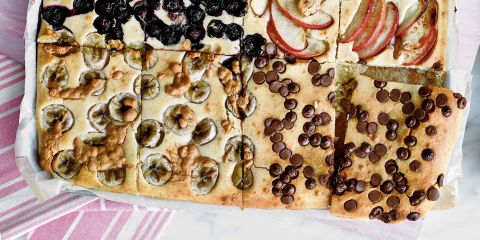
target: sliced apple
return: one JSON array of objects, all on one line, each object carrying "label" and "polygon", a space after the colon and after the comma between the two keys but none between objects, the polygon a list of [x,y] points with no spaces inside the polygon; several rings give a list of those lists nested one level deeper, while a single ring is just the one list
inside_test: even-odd
[{"label": "sliced apple", "polygon": [[271,41],[281,50],[289,54],[301,59],[308,59],[323,55],[324,53],[328,51],[329,47],[327,41],[310,38],[308,40],[308,44],[307,48],[302,51],[291,51],[280,41],[278,36],[273,29],[273,22],[269,21],[267,24],[267,32]]},{"label": "sliced apple", "polygon": [[345,32],[342,36],[340,40],[341,43],[345,43],[350,42],[355,40],[359,37],[361,32],[365,29],[373,14],[375,0],[362,0],[353,19]]},{"label": "sliced apple", "polygon": [[398,9],[392,1],[387,4],[386,19],[382,27],[381,33],[372,45],[364,49],[357,52],[360,59],[367,59],[375,56],[385,49],[385,47],[389,44],[391,40],[394,36],[398,25],[399,14]]},{"label": "sliced apple", "polygon": [[397,36],[401,36],[407,32],[422,15],[426,8],[425,0],[417,0],[418,2],[414,5],[413,5],[408,9],[404,18],[402,22],[399,26],[396,34]]},{"label": "sliced apple", "polygon": [[353,46],[352,51],[358,51],[364,49],[375,41],[379,35],[382,29],[383,23],[385,21],[386,11],[386,4],[384,0],[375,0],[375,6],[373,10],[373,15],[366,28],[363,30],[358,39],[355,40]]},{"label": "sliced apple", "polygon": [[436,0],[429,0],[426,6],[427,6],[421,17],[417,19],[410,29],[403,34],[401,38],[402,40],[402,48],[412,50],[420,48],[425,45],[430,36],[433,32],[435,28],[437,23],[438,13],[438,4]]},{"label": "sliced apple", "polygon": [[406,66],[418,65],[424,62],[430,57],[434,50],[436,45],[438,34],[437,30],[434,30],[434,32],[429,38],[427,42],[422,48],[411,51],[405,50],[402,51],[402,55],[404,55],[406,60],[404,61],[403,65]]},{"label": "sliced apple", "polygon": [[288,18],[297,25],[301,27],[312,29],[323,29],[327,28],[332,25],[334,21],[332,16],[320,10],[314,14],[309,16],[303,16],[298,10],[296,5],[296,1],[288,0],[276,0],[276,1],[281,12]]},{"label": "sliced apple", "polygon": [[269,0],[251,0],[250,2],[250,6],[255,15],[259,17],[262,17],[265,13],[267,9],[269,4]]},{"label": "sliced apple", "polygon": [[307,46],[305,30],[302,28],[296,25],[291,21],[286,16],[282,14],[276,1],[272,1],[270,5],[270,16],[272,25],[272,29],[278,37],[278,39],[289,51],[298,52],[304,50]]}]

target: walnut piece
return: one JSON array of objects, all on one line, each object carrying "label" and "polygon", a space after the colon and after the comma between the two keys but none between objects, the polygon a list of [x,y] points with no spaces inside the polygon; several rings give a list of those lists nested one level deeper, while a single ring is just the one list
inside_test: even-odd
[{"label": "walnut piece", "polygon": [[125,46],[125,44],[120,40],[116,40],[110,39],[109,41],[108,39],[108,44],[111,48],[119,51],[123,49]]},{"label": "walnut piece", "polygon": [[[173,80],[172,84],[166,86],[165,88],[165,92],[169,95],[180,98],[181,97],[183,97],[184,93],[188,90],[191,84],[191,79],[186,66],[184,62],[181,68],[181,73],[176,73]],[[171,71],[175,72],[173,69]]]},{"label": "walnut piece", "polygon": [[123,112],[123,120],[127,122],[134,121],[135,119],[138,115],[137,111],[138,103],[137,99],[130,97],[125,97],[122,101],[123,105],[129,108]]},{"label": "walnut piece", "polygon": [[72,99],[76,100],[80,99],[84,99],[86,98],[98,90],[104,87],[106,80],[102,79],[94,79],[87,84],[87,85],[75,87],[76,88],[69,88],[61,90],[57,86],[48,84],[50,85],[48,86],[52,87],[49,92],[49,95],[53,97],[59,97],[65,99]]},{"label": "walnut piece", "polygon": [[225,120],[221,120],[221,125],[224,130],[225,134],[228,134],[231,130],[233,127],[233,125],[231,121],[227,119],[223,119]]},{"label": "walnut piece", "polygon": [[190,123],[193,121],[195,121],[195,117],[194,113],[188,106],[184,105],[178,105],[173,109],[172,114],[175,116],[179,116],[178,123],[180,127],[180,128],[184,129],[188,127],[189,123]]}]

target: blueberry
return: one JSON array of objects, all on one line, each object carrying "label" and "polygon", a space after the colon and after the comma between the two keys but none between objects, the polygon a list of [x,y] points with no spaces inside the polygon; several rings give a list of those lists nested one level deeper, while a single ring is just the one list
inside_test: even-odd
[{"label": "blueberry", "polygon": [[190,23],[202,23],[205,18],[205,13],[203,9],[202,9],[198,6],[190,5],[186,10],[186,16]]},{"label": "blueberry", "polygon": [[170,45],[177,44],[180,40],[182,36],[182,30],[180,26],[176,25],[171,25],[166,27],[160,37],[160,41],[161,41],[163,45]]},{"label": "blueberry", "polygon": [[200,25],[191,25],[189,26],[188,26],[185,33],[185,37],[191,41],[193,43],[197,43],[204,39],[205,35],[205,29]]},{"label": "blueberry", "polygon": [[107,32],[106,39],[108,40],[112,39],[115,40],[119,40],[123,39],[123,30],[121,24],[117,23],[113,28],[112,27],[108,33]]},{"label": "blueberry", "polygon": [[185,7],[184,6],[183,0],[164,0],[163,5],[164,10],[165,10],[169,12],[179,12],[183,11]]},{"label": "blueberry", "polygon": [[247,11],[247,4],[246,0],[230,0],[229,2],[225,4],[225,9],[227,13],[233,16],[239,17],[245,15]]},{"label": "blueberry", "polygon": [[49,6],[42,9],[42,18],[52,26],[54,30],[59,30],[63,25],[70,12],[69,9],[63,6]]},{"label": "blueberry", "polygon": [[133,13],[135,17],[140,23],[144,24],[148,21],[149,15],[149,9],[146,1],[144,2],[137,2],[133,7]]},{"label": "blueberry", "polygon": [[150,22],[147,26],[145,30],[148,37],[152,37],[155,38],[160,39],[162,33],[167,27],[167,26],[162,20],[158,19],[157,20]]},{"label": "blueberry", "polygon": [[205,10],[208,15],[213,16],[218,16],[222,15],[222,12],[224,8],[224,5],[223,0],[205,0]]},{"label": "blueberry", "polygon": [[123,23],[121,24],[128,22],[131,17],[131,15],[127,8],[119,8],[115,13],[115,19],[116,19],[118,23]]},{"label": "blueberry", "polygon": [[207,33],[209,37],[216,38],[222,38],[226,27],[226,25],[221,22],[223,21],[217,20],[211,20],[207,27]]},{"label": "blueberry", "polygon": [[160,8],[161,4],[160,0],[147,0],[148,5],[150,9],[157,10]]},{"label": "blueberry", "polygon": [[262,47],[266,42],[265,38],[263,38],[260,34],[256,33],[257,34],[249,35],[245,36],[241,42],[240,46],[241,48],[241,53],[246,56],[250,58],[256,57],[260,55],[262,52]]},{"label": "blueberry", "polygon": [[100,16],[99,16],[94,20],[93,25],[97,30],[99,34],[105,34],[109,32],[114,26],[114,22],[113,20],[106,17]]},{"label": "blueberry", "polygon": [[116,2],[107,0],[97,0],[97,2],[95,4],[95,11],[98,15],[102,16],[113,15],[115,9],[117,4]]},{"label": "blueberry", "polygon": [[202,43],[192,43],[191,46],[191,48],[189,49],[194,50],[201,50],[205,45]]},{"label": "blueberry", "polygon": [[227,25],[225,32],[229,40],[234,41],[240,39],[242,34],[243,34],[243,28],[239,25],[235,23],[230,23],[232,24]]},{"label": "blueberry", "polygon": [[89,12],[93,10],[94,8],[94,0],[74,0],[73,5],[73,10],[75,14],[84,14]]}]

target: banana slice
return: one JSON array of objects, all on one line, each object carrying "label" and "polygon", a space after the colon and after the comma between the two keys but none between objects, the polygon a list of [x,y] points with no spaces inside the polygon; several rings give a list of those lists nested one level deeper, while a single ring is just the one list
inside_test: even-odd
[{"label": "banana slice", "polygon": [[67,85],[69,78],[68,70],[64,64],[58,64],[54,63],[45,67],[45,68],[42,75],[42,84],[47,88],[51,90],[52,89],[62,89]]},{"label": "banana slice", "polygon": [[75,158],[74,157],[74,151],[72,150],[62,150],[56,154],[52,162],[52,167],[55,172],[61,177],[65,179],[71,179],[76,176],[77,176],[82,166],[80,163],[76,162]]},{"label": "banana slice", "polygon": [[157,78],[154,76],[150,74],[141,74],[135,79],[134,86],[134,91],[137,95],[141,95],[143,101],[144,100],[149,100],[154,98],[159,94],[160,90],[160,84]]},{"label": "banana slice", "polygon": [[71,129],[74,123],[74,117],[72,113],[69,109],[62,105],[58,104],[52,104],[47,106],[42,109],[42,127],[48,130],[54,129],[56,124],[60,122],[60,128],[61,132],[65,132]]},{"label": "banana slice", "polygon": [[64,28],[57,31],[53,31],[38,37],[37,41],[38,43],[49,44],[54,44],[64,46],[78,46],[78,44],[75,40],[74,34],[69,30],[65,28]]},{"label": "banana slice", "polygon": [[257,105],[257,101],[255,96],[254,96],[252,92],[249,91],[248,94],[248,103],[245,108],[242,108],[238,107],[238,114],[237,111],[234,111],[233,106],[228,102],[228,98],[225,103],[227,110],[234,116],[239,119],[243,119],[252,115],[256,109]]},{"label": "banana slice", "polygon": [[253,184],[254,178],[253,179],[253,174],[251,168],[244,168],[242,163],[237,163],[234,169],[231,177],[233,185],[239,189],[244,190],[246,190],[250,188]]},{"label": "banana slice", "polygon": [[111,121],[108,111],[107,104],[103,103],[98,103],[90,107],[90,108],[88,112],[88,119],[91,126],[95,129],[99,131],[104,132],[106,128],[106,127]]},{"label": "banana slice", "polygon": [[93,33],[89,33],[85,38],[83,42],[83,46],[86,47],[95,48],[99,48],[108,49],[109,46],[108,45],[105,40],[105,35],[100,34],[96,32],[91,32]]},{"label": "banana slice", "polygon": [[201,80],[199,81],[193,82],[185,94],[186,99],[187,99],[192,103],[198,104],[202,103],[209,97],[211,90],[210,85],[205,81]]},{"label": "banana slice", "polygon": [[148,70],[154,66],[157,62],[159,57],[158,56],[157,52],[155,51],[154,50],[152,46],[148,44],[144,44],[145,49],[144,52],[145,55],[144,68],[143,70]]},{"label": "banana slice", "polygon": [[112,169],[104,171],[98,171],[97,173],[97,177],[100,182],[104,185],[111,187],[122,185],[125,180],[126,174],[126,169],[124,168],[115,168],[117,169]]},{"label": "banana slice", "polygon": [[110,59],[110,54],[108,50],[109,49],[97,47],[83,47],[82,50],[85,64],[90,68],[96,70],[102,70],[108,63]]},{"label": "banana slice", "polygon": [[132,68],[138,70],[142,70],[143,56],[143,54],[145,46],[143,42],[136,42],[128,44],[124,52],[124,61]]},{"label": "banana slice", "polygon": [[158,147],[163,141],[165,135],[164,131],[164,127],[163,124],[153,119],[147,119],[142,121],[140,125],[138,126],[136,135],[136,139],[139,145],[143,147],[152,148]]},{"label": "banana slice", "polygon": [[152,154],[147,157],[142,165],[142,172],[144,177],[146,181],[153,185],[160,186],[164,185],[168,182],[172,175],[172,169],[170,163],[167,158],[167,157],[161,154]]},{"label": "banana slice", "polygon": [[186,66],[187,70],[190,74],[190,77],[193,83],[194,82],[200,80],[204,74],[206,70],[212,61],[211,58],[210,54],[206,53],[186,53],[183,62]]},{"label": "banana slice", "polygon": [[110,118],[115,121],[122,123],[124,122],[128,122],[132,121],[138,117],[140,113],[140,105],[138,100],[136,96],[130,93],[120,93],[111,98],[108,104],[108,110]]},{"label": "banana slice", "polygon": [[179,104],[171,106],[165,111],[164,116],[164,120],[165,126],[175,134],[181,136],[185,135],[193,131],[196,123],[195,113],[186,105]]},{"label": "banana slice", "polygon": [[[90,84],[91,81],[95,79],[102,79],[106,80],[107,78],[106,74],[103,71],[99,70],[87,70],[81,74],[79,80],[79,84],[80,86],[84,86]],[[105,83],[101,89],[99,89],[92,94],[94,96],[98,96],[102,94],[105,91],[106,85]]]},{"label": "banana slice", "polygon": [[91,132],[84,135],[79,138],[85,143],[91,146],[100,146],[104,145],[103,142],[106,137],[106,135],[105,133],[95,132]]},{"label": "banana slice", "polygon": [[191,173],[191,177],[190,188],[193,193],[203,195],[208,193],[212,190],[216,183],[218,178],[219,172],[219,167],[217,163],[212,159],[204,156],[199,156],[194,161],[194,167]]},{"label": "banana slice", "polygon": [[[227,142],[224,149],[225,152],[231,152],[228,159],[229,160],[233,162],[242,162],[243,159],[244,149],[247,148],[254,154],[255,148],[253,142],[248,136],[244,135],[238,135],[231,137]],[[229,150],[232,149],[233,147],[233,150]]]},{"label": "banana slice", "polygon": [[242,68],[241,75],[242,73],[242,78],[244,81],[244,83],[248,83],[253,74],[254,68],[254,59],[251,61],[246,58],[242,58],[241,63]]},{"label": "banana slice", "polygon": [[210,118],[204,118],[204,119],[197,123],[193,132],[192,133],[192,140],[194,144],[200,145],[204,145],[210,142],[216,137],[217,133],[217,128],[215,122]]}]

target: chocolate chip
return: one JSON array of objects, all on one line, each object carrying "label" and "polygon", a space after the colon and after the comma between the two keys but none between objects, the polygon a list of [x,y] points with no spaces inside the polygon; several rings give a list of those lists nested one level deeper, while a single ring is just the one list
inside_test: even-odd
[{"label": "chocolate chip", "polygon": [[287,184],[282,190],[282,193],[285,195],[293,195],[296,191],[296,190],[295,186],[291,184]]},{"label": "chocolate chip", "polygon": [[414,112],[414,117],[419,120],[423,120],[426,116],[427,114],[425,110],[420,108],[421,109],[416,109]]},{"label": "chocolate chip", "polygon": [[382,207],[380,206],[376,206],[378,207],[374,207],[371,211],[369,215],[369,218],[372,219],[377,219],[383,212],[384,211]]},{"label": "chocolate chip", "polygon": [[371,122],[369,123],[368,123],[367,127],[367,131],[369,134],[373,134],[377,132],[377,124],[375,122]]},{"label": "chocolate chip", "polygon": [[297,120],[297,116],[295,112],[291,111],[287,113],[286,112],[285,119],[288,121],[293,123]]},{"label": "chocolate chip", "polygon": [[429,136],[433,136],[437,134],[437,131],[435,126],[430,125],[426,127],[425,130],[426,134]]},{"label": "chocolate chip", "polygon": [[335,69],[333,68],[329,68],[327,71],[327,73],[331,78],[335,78]]},{"label": "chocolate chip", "polygon": [[275,133],[275,129],[272,127],[266,127],[264,130],[264,135],[266,136],[270,136]]},{"label": "chocolate chip", "polygon": [[347,201],[344,204],[344,209],[348,212],[355,212],[357,208],[357,202],[355,200],[351,199]]},{"label": "chocolate chip", "polygon": [[448,103],[448,98],[445,94],[441,93],[439,94],[438,94],[435,100],[436,104],[436,106],[441,107],[443,107],[447,105]]},{"label": "chocolate chip", "polygon": [[383,144],[376,144],[374,148],[374,152],[378,155],[381,156],[383,156],[387,153],[387,149],[385,145]]},{"label": "chocolate chip", "polygon": [[260,71],[253,74],[253,79],[255,83],[259,85],[264,83],[266,79],[265,74],[265,73]]},{"label": "chocolate chip", "polygon": [[359,133],[364,133],[366,132],[368,123],[366,122],[358,122],[356,128]]},{"label": "chocolate chip", "polygon": [[274,134],[270,136],[270,141],[274,143],[277,142],[279,142],[283,140],[283,134],[278,132],[275,132]]},{"label": "chocolate chip", "polygon": [[358,147],[355,151],[355,155],[359,158],[364,158],[368,155],[367,154],[363,149],[359,148]]},{"label": "chocolate chip", "polygon": [[412,196],[409,197],[410,204],[413,206],[416,206],[420,204],[425,198],[425,194],[424,190],[417,190],[413,192]]},{"label": "chocolate chip", "polygon": [[410,156],[410,150],[406,148],[402,147],[401,147],[397,149],[396,154],[399,159],[403,160],[407,160]]},{"label": "chocolate chip", "polygon": [[390,119],[389,115],[386,113],[382,112],[378,115],[377,120],[380,123],[378,124],[385,125],[386,125]]},{"label": "chocolate chip", "polygon": [[427,97],[430,96],[431,93],[431,89],[428,87],[423,86],[419,88],[418,92],[419,96],[423,97]]},{"label": "chocolate chip", "polygon": [[382,177],[378,174],[376,174],[376,173],[372,175],[370,179],[370,184],[374,187],[376,187],[380,185],[382,181]]},{"label": "chocolate chip", "polygon": [[434,154],[433,150],[432,150],[428,148],[427,148],[423,150],[422,149],[421,155],[423,160],[428,161],[430,161],[434,159]]},{"label": "chocolate chip", "polygon": [[311,122],[305,122],[303,126],[303,129],[304,133],[308,134],[309,135],[314,133],[316,129],[315,125]]},{"label": "chocolate chip", "polygon": [[271,42],[270,42],[266,44],[265,45],[265,50],[266,54],[272,57],[276,56],[277,54],[277,48],[275,44]]},{"label": "chocolate chip", "polygon": [[388,130],[390,130],[394,131],[398,129],[398,122],[395,120],[392,119],[388,121],[387,125],[386,125]]},{"label": "chocolate chip", "polygon": [[277,73],[284,73],[286,71],[286,67],[284,63],[280,61],[275,61],[272,66],[273,71],[275,71]]},{"label": "chocolate chip", "polygon": [[449,117],[452,113],[452,109],[448,106],[445,106],[441,108],[442,115],[445,117]]},{"label": "chocolate chip", "polygon": [[433,100],[429,99],[424,99],[426,100],[423,100],[421,105],[424,110],[430,113],[434,111],[435,107]]},{"label": "chocolate chip", "polygon": [[272,71],[268,71],[266,74],[266,82],[269,83],[273,82],[274,81],[278,81],[279,77],[279,76],[276,72]]},{"label": "chocolate chip", "polygon": [[389,160],[385,163],[385,169],[387,173],[387,174],[392,175],[398,171],[398,167],[396,163],[393,159]]},{"label": "chocolate chip", "polygon": [[293,83],[289,83],[287,87],[288,87],[288,90],[292,93],[298,93],[300,91],[300,87],[299,84],[292,82]]},{"label": "chocolate chip", "polygon": [[333,78],[327,74],[323,74],[325,75],[322,75],[321,80],[321,84],[323,87],[327,87],[331,85],[333,81]]},{"label": "chocolate chip", "polygon": [[326,112],[322,112],[321,114],[320,112],[321,123],[322,126],[328,125],[331,121],[331,119],[330,115]]},{"label": "chocolate chip", "polygon": [[[313,178],[315,173],[315,172],[314,168],[310,166],[305,166],[307,167],[304,167],[303,171],[304,177],[309,178]],[[290,160],[293,166],[294,165],[296,164],[292,163],[292,159]],[[303,156],[302,158],[302,164],[303,162]]]},{"label": "chocolate chip", "polygon": [[281,189],[286,185],[284,184],[286,183],[282,182],[281,178],[277,178],[272,181],[272,186],[276,188]]},{"label": "chocolate chip", "polygon": [[358,181],[357,181],[354,188],[357,193],[362,193],[365,189],[365,187],[366,183],[364,181],[360,180]]},{"label": "chocolate chip", "polygon": [[418,172],[420,171],[421,163],[417,160],[413,160],[409,165],[410,170],[414,172]]},{"label": "chocolate chip", "polygon": [[320,146],[321,143],[321,139],[322,137],[320,133],[315,133],[309,137],[309,141],[311,146],[316,147]]},{"label": "chocolate chip", "polygon": [[297,106],[297,100],[295,99],[286,99],[284,102],[284,106],[287,110],[291,110],[296,108]]},{"label": "chocolate chip", "polygon": [[285,169],[285,173],[287,173],[292,180],[297,178],[298,177],[298,173],[299,173],[296,167],[291,165],[288,165]]},{"label": "chocolate chip", "polygon": [[404,104],[411,101],[411,94],[408,92],[402,92],[400,98],[401,103]]},{"label": "chocolate chip", "polygon": [[440,174],[437,178],[437,183],[439,187],[442,187],[443,186],[444,178],[444,174]]},{"label": "chocolate chip", "polygon": [[[329,181],[330,177],[330,175],[328,174],[322,174],[324,175],[320,175],[319,178],[319,183],[323,186],[328,186]],[[336,191],[338,190],[338,186],[337,185]]]},{"label": "chocolate chip", "polygon": [[277,142],[272,145],[272,149],[275,153],[279,153],[281,150],[285,149],[286,145],[285,147],[285,143],[281,142]]},{"label": "chocolate chip", "polygon": [[284,159],[289,159],[292,155],[292,151],[290,149],[286,148],[282,150],[281,150],[279,154],[279,156],[280,158],[286,160]]},{"label": "chocolate chip", "polygon": [[417,212],[412,212],[407,215],[407,219],[411,221],[416,221],[420,218],[420,214]]},{"label": "chocolate chip", "polygon": [[410,147],[415,146],[417,142],[417,140],[414,136],[408,135],[410,136],[406,136],[404,139],[404,141],[405,145],[406,145]]},{"label": "chocolate chip", "polygon": [[[302,155],[298,154],[293,154],[290,158],[290,163],[294,166],[298,168],[298,167],[302,166],[304,159]],[[312,169],[313,171],[313,168]]]},{"label": "chocolate chip", "polygon": [[264,57],[258,57],[256,58],[254,63],[257,68],[261,68],[265,67],[268,63],[268,59]]},{"label": "chocolate chip", "polygon": [[272,187],[272,193],[273,195],[279,197],[277,196],[281,196],[282,190],[280,188]]},{"label": "chocolate chip", "polygon": [[281,199],[280,197],[282,203],[286,205],[292,204],[294,201],[294,197],[291,195],[283,195],[282,197],[281,195]]},{"label": "chocolate chip", "polygon": [[287,97],[290,93],[287,87],[286,86],[282,86],[279,90],[280,95],[283,97]]},{"label": "chocolate chip", "polygon": [[352,179],[348,179],[346,182],[347,188],[349,190],[353,190],[355,186],[356,182],[356,179],[350,178]]},{"label": "chocolate chip", "polygon": [[325,163],[329,166],[333,166],[334,164],[334,155],[332,154],[330,154],[326,156],[325,159]]},{"label": "chocolate chip", "polygon": [[272,125],[272,121],[273,123],[274,118],[267,118],[266,120],[265,118],[264,125],[266,127],[271,127]]},{"label": "chocolate chip", "polygon": [[317,62],[319,61],[313,60],[311,61],[310,62],[308,66],[308,72],[313,75],[315,75],[319,71],[321,66],[320,63]]},{"label": "chocolate chip", "polygon": [[467,99],[464,97],[462,97],[458,99],[457,102],[457,107],[460,109],[464,109],[466,107],[467,103]]},{"label": "chocolate chip", "polygon": [[380,188],[383,193],[390,194],[393,190],[395,185],[394,184],[391,180],[387,180],[385,181],[381,184]]},{"label": "chocolate chip", "polygon": [[282,169],[280,165],[281,164],[275,163],[273,164],[271,164],[269,168],[269,172],[272,177],[275,177],[280,176],[281,172],[282,174]]},{"label": "chocolate chip", "polygon": [[323,149],[327,149],[331,147],[329,146],[331,146],[333,142],[331,138],[327,136],[322,136],[320,146]]},{"label": "chocolate chip", "polygon": [[311,189],[315,188],[316,184],[316,183],[315,179],[311,178],[307,178],[305,181],[305,185],[306,189],[312,190]]},{"label": "chocolate chip", "polygon": [[391,141],[395,140],[397,137],[397,133],[394,131],[390,130],[386,132],[386,138]]},{"label": "chocolate chip", "polygon": [[400,217],[400,216],[399,212],[395,210],[391,210],[388,214],[390,218],[394,221],[399,219]]},{"label": "chocolate chip", "polygon": [[284,172],[281,174],[279,180],[280,178],[281,182],[286,183],[290,183],[291,179],[290,175],[285,171],[286,172]]},{"label": "chocolate chip", "polygon": [[367,111],[358,111],[357,109],[357,116],[358,120],[363,122],[368,120],[368,117],[369,115]]},{"label": "chocolate chip", "polygon": [[318,74],[317,74],[313,76],[311,80],[311,81],[314,86],[318,86],[322,85],[322,75]]},{"label": "chocolate chip", "polygon": [[415,108],[414,104],[411,102],[409,102],[405,104],[402,107],[402,112],[407,115],[411,114],[411,112],[412,114]]},{"label": "chocolate chip", "polygon": [[392,89],[390,92],[389,96],[392,101],[396,102],[400,100],[401,91],[398,89]]},{"label": "chocolate chip", "polygon": [[277,93],[279,92],[281,87],[283,87],[283,85],[278,81],[273,81],[269,83],[269,90],[273,93]]},{"label": "chocolate chip", "polygon": [[276,131],[280,131],[283,130],[284,127],[282,122],[280,120],[276,119],[274,119],[271,124],[271,127],[275,129]]},{"label": "chocolate chip", "polygon": [[368,198],[371,202],[376,203],[380,201],[381,201],[382,197],[382,193],[380,191],[376,190],[373,190],[368,193]]},{"label": "chocolate chip", "polygon": [[302,116],[306,118],[311,118],[315,113],[315,107],[314,109],[313,105],[305,105],[303,109],[302,110]]},{"label": "chocolate chip", "polygon": [[389,196],[387,199],[387,204],[389,207],[393,209],[399,206],[400,204],[400,198],[396,196]]},{"label": "chocolate chip", "polygon": [[408,186],[406,185],[398,185],[394,188],[396,189],[398,193],[402,194],[406,192],[408,190]]},{"label": "chocolate chip", "polygon": [[282,123],[285,129],[289,130],[293,128],[294,126],[294,122],[292,122],[284,118],[283,120],[282,118]]},{"label": "chocolate chip", "polygon": [[409,116],[405,119],[405,123],[408,128],[415,128],[419,125],[416,124],[419,124],[417,120],[414,116]]},{"label": "chocolate chip", "polygon": [[307,146],[309,143],[309,136],[306,134],[300,134],[298,138],[298,141],[301,146]]},{"label": "chocolate chip", "polygon": [[382,88],[386,86],[387,82],[384,81],[374,80],[374,86],[377,88]]},{"label": "chocolate chip", "polygon": [[350,142],[344,145],[345,151],[346,149],[349,153],[353,153],[353,152],[355,149],[355,144],[352,142]]},{"label": "chocolate chip", "polygon": [[430,187],[427,191],[427,199],[431,201],[437,201],[439,198],[440,194],[438,190],[434,187]]},{"label": "chocolate chip", "polygon": [[284,57],[285,61],[290,64],[294,64],[296,61],[296,57],[290,54],[285,54]]},{"label": "chocolate chip", "polygon": [[334,103],[332,102],[334,101],[336,97],[336,93],[333,91],[329,93],[327,97],[327,99],[330,103]]}]

